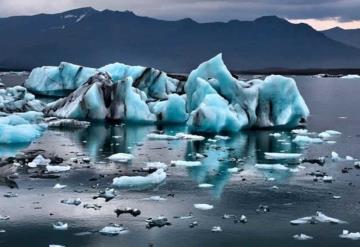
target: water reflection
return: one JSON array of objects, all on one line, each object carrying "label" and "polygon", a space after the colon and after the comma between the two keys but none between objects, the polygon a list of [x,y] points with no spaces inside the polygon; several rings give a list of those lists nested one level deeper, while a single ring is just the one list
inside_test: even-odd
[{"label": "water reflection", "polygon": [[[166,141],[148,140],[146,136],[151,132],[157,130],[162,130],[165,134],[174,135],[179,132],[186,132],[186,127],[182,126],[166,126],[168,127],[98,124],[93,124],[88,128],[73,133],[72,138],[76,143],[80,144],[84,151],[90,156],[96,160],[100,160],[111,154],[121,152],[127,152],[132,153],[137,157],[136,151],[133,147],[141,147],[142,153],[147,155],[150,161],[158,161],[159,154],[168,165],[174,157],[180,157],[185,160],[196,160],[196,154],[203,154],[202,165],[198,167],[187,168],[187,173],[192,180],[197,183],[209,183],[214,185],[210,190],[211,194],[214,198],[219,198],[224,188],[233,174],[227,170],[234,167],[244,170],[246,174],[261,175],[265,178],[272,177],[279,181],[285,181],[291,177],[292,173],[284,171],[270,171],[258,170],[254,168],[254,164],[259,163],[286,163],[289,161],[269,160],[264,159],[264,152],[300,152],[303,148],[292,142],[293,136],[290,132],[282,132],[280,137],[271,136],[272,131],[251,131],[241,132],[233,135],[227,140],[215,140],[213,136],[208,136],[205,141]],[[144,166],[143,159],[142,162],[133,162],[132,166]]]}]

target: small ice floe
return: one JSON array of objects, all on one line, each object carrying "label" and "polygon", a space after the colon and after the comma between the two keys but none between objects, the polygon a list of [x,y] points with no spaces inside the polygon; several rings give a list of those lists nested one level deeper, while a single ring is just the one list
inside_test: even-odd
[{"label": "small ice floe", "polygon": [[322,178],[323,182],[330,183],[332,183],[333,179],[334,180],[332,176],[325,176]]},{"label": "small ice floe", "polygon": [[302,217],[295,220],[290,221],[290,222],[292,225],[309,224],[313,224],[317,222],[324,223],[342,224],[346,224],[347,222],[335,218],[329,217],[324,214],[323,213],[318,211],[315,215],[311,216]]},{"label": "small ice floe", "polygon": [[50,128],[60,128],[75,129],[86,128],[90,126],[90,122],[85,121],[81,121],[73,119],[61,119],[53,118],[44,119],[49,129]]},{"label": "small ice floe", "polygon": [[188,227],[193,228],[198,225],[198,222],[196,221],[194,221],[188,225],[190,226]]},{"label": "small ice floe", "polygon": [[280,164],[255,164],[255,166],[254,167],[258,169],[265,170],[274,170],[283,171],[287,171],[290,169],[284,165]]},{"label": "small ice floe", "polygon": [[198,153],[196,153],[195,156],[197,159],[202,159],[206,157],[205,155]]},{"label": "small ice floe", "polygon": [[129,187],[127,188],[136,187],[142,187],[156,185],[160,184],[165,181],[166,177],[166,173],[163,169],[159,169],[154,172],[146,176],[127,176],[115,177],[113,180],[113,186],[120,187]]},{"label": "small ice floe", "polygon": [[227,140],[231,138],[229,136],[215,135],[215,139],[222,140]]},{"label": "small ice floe", "polygon": [[235,215],[231,214],[224,214],[222,218],[225,219],[233,219],[234,221],[234,223],[236,223],[240,222],[244,224],[247,223],[247,217],[244,215],[242,215],[239,217]]},{"label": "small ice floe", "polygon": [[194,206],[196,209],[203,210],[210,210],[214,208],[214,206],[209,204],[194,204]]},{"label": "small ice floe", "polygon": [[106,188],[104,191],[100,191],[98,195],[93,197],[93,199],[102,198],[106,199],[105,200],[105,202],[107,202],[111,200],[116,197],[116,193],[115,189]]},{"label": "small ice floe", "polygon": [[354,161],[355,159],[351,156],[347,156],[346,155],[345,160],[350,161]]},{"label": "small ice floe", "polygon": [[108,236],[114,236],[127,233],[129,231],[126,228],[121,225],[117,224],[111,224],[107,226],[106,226],[99,231],[100,234]]},{"label": "small ice floe", "polygon": [[293,139],[294,144],[295,143],[300,144],[319,144],[323,143],[323,140],[319,138],[314,138],[307,136],[299,135],[297,136]]},{"label": "small ice floe", "polygon": [[73,205],[77,206],[81,204],[82,203],[80,199],[81,198],[77,198],[75,199],[69,199],[61,200],[61,203],[69,205]]},{"label": "small ice floe", "polygon": [[331,198],[336,199],[341,199],[342,197],[337,195],[333,195],[333,197]]},{"label": "small ice floe", "polygon": [[100,210],[102,206],[101,206],[97,204],[85,204],[84,203],[83,208],[88,209]]},{"label": "small ice floe", "polygon": [[270,210],[269,206],[260,204],[256,210],[257,213],[266,213],[270,211]]},{"label": "small ice floe", "polygon": [[175,216],[172,218],[176,219],[185,220],[189,219],[193,219],[195,217],[191,214],[193,213],[189,213],[189,215],[181,216]]},{"label": "small ice floe", "polygon": [[174,140],[179,139],[175,136],[174,136],[163,134],[151,133],[147,135],[148,139],[153,140]]},{"label": "small ice floe", "polygon": [[313,239],[313,237],[302,233],[301,234],[297,234],[293,236],[294,239],[299,240],[309,240]]},{"label": "small ice floe", "polygon": [[145,221],[147,222],[146,228],[150,229],[154,227],[158,227],[160,228],[164,226],[170,226],[171,224],[168,220],[167,218],[160,216],[156,219],[149,218]]},{"label": "small ice floe", "polygon": [[116,153],[118,154],[114,154],[108,157],[109,160],[122,163],[126,163],[132,160],[133,159],[133,155],[132,154],[124,153]]},{"label": "small ice floe", "polygon": [[308,130],[306,129],[294,129],[290,131],[294,134],[304,135],[308,134]]},{"label": "small ice floe", "polygon": [[360,169],[360,161],[355,161],[354,163],[354,167],[357,169]]},{"label": "small ice floe", "polygon": [[277,137],[281,137],[281,133],[270,133],[269,136]]},{"label": "small ice floe", "polygon": [[147,168],[158,169],[166,169],[167,167],[167,165],[165,163],[161,162],[147,162],[146,165]]},{"label": "small ice floe", "polygon": [[53,188],[56,189],[63,189],[67,187],[67,185],[63,185],[58,183],[54,185]]},{"label": "small ice floe", "polygon": [[68,223],[64,223],[59,221],[60,222],[58,222],[54,224],[53,225],[54,230],[61,230],[63,231],[68,229]]},{"label": "small ice floe", "polygon": [[236,173],[240,170],[239,169],[238,167],[232,167],[234,168],[229,168],[226,170],[230,173]]},{"label": "small ice floe", "polygon": [[63,165],[65,166],[59,165],[48,165],[47,164],[46,169],[48,172],[53,172],[55,173],[68,171],[72,168],[68,165]]},{"label": "small ice floe", "polygon": [[171,165],[174,166],[179,166],[190,167],[201,166],[201,162],[199,161],[191,161],[177,160],[173,161],[175,160],[171,161]]},{"label": "small ice floe", "polygon": [[339,154],[334,151],[331,152],[331,157],[332,161],[337,162],[337,161],[341,161],[344,159],[342,158],[338,155]]},{"label": "small ice floe", "polygon": [[319,137],[324,139],[328,139],[334,136],[341,135],[342,133],[338,131],[332,130],[327,130],[325,131],[324,131],[318,134]]},{"label": "small ice floe", "polygon": [[51,244],[50,243],[49,247],[67,247],[63,245]]},{"label": "small ice floe", "polygon": [[340,238],[348,239],[353,240],[360,240],[360,232],[350,232],[347,230],[343,230],[342,234],[339,235]]},{"label": "small ice floe", "polygon": [[167,200],[167,199],[160,196],[150,196],[152,197],[145,198],[142,200],[153,201],[163,201]]},{"label": "small ice floe", "polygon": [[27,164],[27,166],[31,168],[35,168],[39,166],[46,166],[50,164],[51,160],[50,159],[46,159],[41,155],[39,155],[35,157],[32,161]]},{"label": "small ice floe", "polygon": [[141,213],[142,212],[138,209],[134,208],[135,209],[128,207],[127,207],[123,209],[115,209],[114,211],[118,218],[121,214],[129,214],[135,217],[139,216]]},{"label": "small ice floe", "polygon": [[214,186],[213,184],[206,183],[202,183],[197,186],[200,188],[210,188]]},{"label": "small ice floe", "polygon": [[222,228],[219,226],[213,226],[211,230],[213,232],[222,232]]},{"label": "small ice floe", "polygon": [[178,133],[174,136],[178,139],[185,140],[200,141],[205,140],[205,137],[198,135],[189,134],[183,133]]},{"label": "small ice floe", "polygon": [[300,158],[302,154],[298,153],[284,153],[268,152],[263,153],[265,154],[265,158],[268,159],[295,159]]},{"label": "small ice floe", "polygon": [[0,221],[3,221],[11,219],[10,218],[10,216],[6,216],[0,215]]}]

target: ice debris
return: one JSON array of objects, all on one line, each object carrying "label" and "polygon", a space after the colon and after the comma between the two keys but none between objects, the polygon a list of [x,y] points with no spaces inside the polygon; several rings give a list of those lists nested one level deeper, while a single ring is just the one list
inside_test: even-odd
[{"label": "ice debris", "polygon": [[178,160],[175,160],[171,161],[171,163],[172,166],[177,166],[190,167],[201,166],[201,162],[199,161],[190,161]]},{"label": "ice debris", "polygon": [[64,223],[59,221],[60,222],[58,222],[54,224],[53,223],[53,228],[56,230],[67,230],[68,228],[68,223]]},{"label": "ice debris", "polygon": [[80,199],[81,198],[77,198],[75,199],[69,199],[61,200],[61,203],[69,205],[73,205],[77,206],[81,204],[82,203]]},{"label": "ice debris", "polygon": [[126,228],[121,225],[117,224],[111,224],[107,226],[106,226],[99,231],[102,235],[113,236],[114,236],[127,233],[129,231]]},{"label": "ice debris", "polygon": [[93,199],[102,198],[106,199],[105,200],[105,202],[107,202],[111,200],[116,197],[116,193],[115,189],[111,189],[107,188],[103,191],[100,191],[98,195],[93,197]]},{"label": "ice debris", "polygon": [[263,153],[265,154],[265,158],[268,159],[295,159],[300,158],[302,154],[298,153],[282,153],[268,152]]},{"label": "ice debris", "polygon": [[168,220],[167,218],[160,216],[156,219],[154,219],[150,218],[146,220],[147,223],[146,228],[150,229],[154,227],[158,227],[160,228],[164,226],[170,226],[171,224]]},{"label": "ice debris", "polygon": [[297,234],[293,236],[294,239],[299,240],[309,240],[313,239],[313,237],[302,233],[301,234]]},{"label": "ice debris", "polygon": [[58,183],[54,185],[53,188],[56,189],[62,189],[67,187],[67,185],[63,185]]},{"label": "ice debris", "polygon": [[272,170],[287,171],[290,169],[284,165],[280,164],[255,164],[255,166],[254,167],[258,169],[268,170]]},{"label": "ice debris", "polygon": [[211,230],[213,232],[222,232],[222,228],[219,226],[213,226]]},{"label": "ice debris", "polygon": [[67,165],[47,165],[46,168],[47,171],[50,172],[56,173],[61,172],[69,171],[71,168],[71,166]]}]

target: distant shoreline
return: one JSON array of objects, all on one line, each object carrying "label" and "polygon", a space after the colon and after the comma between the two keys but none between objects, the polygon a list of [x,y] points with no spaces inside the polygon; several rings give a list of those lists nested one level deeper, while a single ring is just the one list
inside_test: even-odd
[{"label": "distant shoreline", "polygon": [[[318,75],[318,74],[337,75],[360,74],[360,68],[319,68],[297,69],[275,68],[270,68],[266,69],[260,69],[238,70],[230,70],[233,75],[239,74],[248,75],[269,75],[273,74],[290,75]],[[30,73],[32,69],[26,68],[10,68],[0,67],[0,72],[10,72],[8,71],[17,72],[25,71]],[[180,77],[179,79],[183,77],[187,77],[186,73],[169,72],[168,74],[174,77]]]}]

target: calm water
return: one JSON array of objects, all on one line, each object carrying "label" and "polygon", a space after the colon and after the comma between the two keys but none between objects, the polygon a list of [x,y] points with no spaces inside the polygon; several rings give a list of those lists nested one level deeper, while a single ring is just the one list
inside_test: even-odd
[{"label": "calm water", "polygon": [[[183,126],[160,127],[150,126],[122,126],[94,124],[87,129],[72,131],[48,131],[27,149],[41,148],[67,159],[84,155],[91,157],[91,164],[76,164],[71,171],[63,174],[59,179],[31,179],[27,170],[21,169],[17,182],[19,189],[12,190],[5,186],[0,186],[0,196],[10,191],[17,193],[18,197],[10,198],[0,197],[0,215],[10,215],[10,220],[0,222],[0,229],[5,229],[6,233],[0,233],[0,246],[47,246],[51,244],[70,246],[251,246],[358,246],[360,241],[342,240],[338,236],[344,228],[354,232],[360,231],[360,170],[352,169],[347,174],[340,171],[345,167],[353,167],[353,162],[332,162],[328,156],[324,166],[304,163],[305,168],[295,173],[284,171],[262,171],[254,168],[254,163],[289,163],[289,161],[265,160],[263,152],[301,152],[308,158],[327,156],[334,150],[344,158],[346,154],[360,159],[360,126],[359,107],[360,80],[323,79],[297,76],[296,82],[311,111],[311,116],[307,125],[309,130],[318,132],[330,129],[341,131],[342,135],[334,139],[336,144],[316,144],[308,146],[300,146],[291,142],[293,135],[285,131],[280,138],[270,136],[271,131],[254,131],[235,134],[228,140],[214,142],[207,140],[201,142],[148,140],[146,134],[160,128],[169,134],[187,131]],[[99,199],[92,199],[100,190],[110,186],[113,177],[124,175],[135,175],[134,170],[143,167],[146,161],[160,161],[169,164],[171,160],[192,160],[195,153],[207,154],[201,167],[186,168],[168,167],[166,183],[146,190],[117,190],[118,196],[109,202]],[[318,210],[329,216],[348,221],[346,225],[323,224],[292,226],[289,221],[300,217],[312,215]],[[129,229],[129,233],[113,237],[104,236],[97,233],[77,237],[76,232],[97,231],[110,223],[122,224]],[[116,152],[131,152],[135,157],[128,165],[109,163],[105,158]],[[79,197],[83,203],[96,203],[102,206],[101,210],[86,209],[81,206],[63,205],[59,200]],[[166,216],[173,225],[160,228],[146,229],[146,218]],[[321,170],[334,177],[333,183],[314,182],[310,172]],[[113,210],[127,207],[141,209],[141,216],[121,215],[118,219]],[[246,224],[234,223],[232,219],[222,219],[223,214],[246,215],[248,220]],[[68,222],[68,231],[55,231],[51,224],[58,221]],[[14,153],[25,147],[2,146],[0,150],[2,155]],[[202,211],[194,208],[193,203],[206,203],[214,205],[214,210]],[[314,236],[312,241],[295,241],[292,236],[300,233]],[[255,212],[260,204],[269,206],[271,212],[263,213]],[[151,196],[165,197],[166,201],[154,201],[142,200]],[[60,190],[52,189],[55,183],[67,184],[67,188]],[[188,215],[191,211],[195,218],[182,220],[173,217]],[[213,226],[221,226],[224,232],[216,233],[210,232]],[[199,183],[212,183],[213,188],[198,188]],[[243,170],[237,173],[229,173],[227,168],[236,167]],[[189,224],[198,220],[198,226],[190,229]],[[342,199],[333,199],[333,195],[340,195]]]}]

